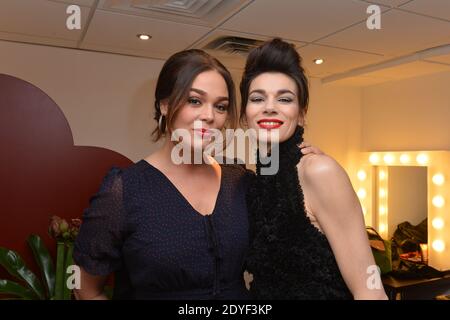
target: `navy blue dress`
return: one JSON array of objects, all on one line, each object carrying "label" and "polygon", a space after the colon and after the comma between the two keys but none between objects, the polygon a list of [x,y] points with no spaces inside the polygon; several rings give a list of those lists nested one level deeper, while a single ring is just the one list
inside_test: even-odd
[{"label": "navy blue dress", "polygon": [[244,260],[249,244],[247,210],[245,196],[248,180],[248,172],[240,165],[221,165],[222,175],[220,188],[213,213],[209,216],[203,216],[195,210],[164,174],[144,159],[125,169],[112,168],[104,179],[100,189],[90,200],[90,205],[83,214],[83,222],[74,247],[74,261],[89,273],[95,275],[106,275],[115,272],[114,299],[245,299],[249,297],[243,280]]}]

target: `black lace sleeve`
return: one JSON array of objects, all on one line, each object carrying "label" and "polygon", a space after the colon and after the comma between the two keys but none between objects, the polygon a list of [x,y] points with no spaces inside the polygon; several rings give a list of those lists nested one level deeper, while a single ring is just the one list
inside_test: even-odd
[{"label": "black lace sleeve", "polygon": [[105,177],[98,192],[90,198],[90,206],[84,212],[80,231],[75,242],[73,256],[75,263],[91,274],[96,275],[107,275],[115,271],[120,268],[122,259],[121,250],[123,234],[124,217],[121,170],[118,168],[112,168]]}]

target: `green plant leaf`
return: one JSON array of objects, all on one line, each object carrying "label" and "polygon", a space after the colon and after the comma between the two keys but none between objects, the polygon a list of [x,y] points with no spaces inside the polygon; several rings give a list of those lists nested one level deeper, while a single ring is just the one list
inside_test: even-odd
[{"label": "green plant leaf", "polygon": [[34,273],[29,270],[26,266],[24,262],[18,253],[13,250],[5,249],[7,248],[0,247],[0,264],[13,276],[20,280],[23,280],[35,293],[39,299],[45,299],[45,294],[42,286],[39,280]]},{"label": "green plant leaf", "polygon": [[65,254],[66,250],[64,242],[58,242],[57,245],[57,252],[56,269],[56,273],[55,292],[54,299],[58,300],[62,300],[64,298],[63,294],[64,282],[64,278]]},{"label": "green plant leaf", "polygon": [[33,253],[35,259],[41,271],[43,279],[45,283],[47,291],[47,297],[53,297],[55,290],[55,268],[51,257],[48,250],[45,245],[41,238],[37,235],[30,235],[27,241]]},{"label": "green plant leaf", "polygon": [[0,280],[0,293],[4,294],[13,295],[24,299],[31,300],[39,298],[30,290],[31,289],[26,288],[19,284],[15,282],[8,280]]}]

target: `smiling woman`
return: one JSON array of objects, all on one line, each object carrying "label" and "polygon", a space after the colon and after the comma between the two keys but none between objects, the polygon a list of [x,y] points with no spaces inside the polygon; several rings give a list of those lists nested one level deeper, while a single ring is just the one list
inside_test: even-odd
[{"label": "smiling woman", "polygon": [[[279,134],[279,169],[274,175],[264,175],[261,170],[266,166],[262,160],[257,162],[256,176],[250,185],[247,198],[249,210],[250,238],[251,242],[247,262],[247,269],[254,276],[250,288],[255,297],[261,299],[386,299],[382,287],[368,287],[368,273],[375,264],[366,234],[361,207],[345,172],[335,160],[325,155],[311,155],[303,156],[296,146],[303,141],[304,121],[309,97],[308,83],[301,65],[301,58],[293,46],[279,39],[274,39],[250,51],[241,84],[242,105],[241,118],[245,119],[249,127],[259,131],[261,135],[273,139],[272,130]],[[376,282],[381,284],[380,275],[375,273]],[[259,154],[258,159],[265,157]]]},{"label": "smiling woman", "polygon": [[[249,127],[267,132],[268,140],[272,141],[275,137],[272,135],[273,129],[277,129],[278,141],[272,142],[282,142],[288,139],[293,134],[298,122],[300,110],[298,102],[298,90],[296,84],[292,81],[290,77],[282,73],[267,72],[257,76],[252,80],[249,88],[250,94],[245,109],[247,120],[250,120]],[[264,106],[264,112],[261,114],[262,106]],[[303,123],[303,116],[301,120]],[[261,131],[259,135],[262,136]]]},{"label": "smiling woman", "polygon": [[[229,127],[235,128],[237,120],[235,87],[230,74],[219,61],[209,56],[204,52],[200,50],[190,50],[177,53],[170,58],[164,65],[159,77],[155,94],[155,120],[158,121],[158,126],[153,133],[156,142],[168,131],[169,135],[174,127],[175,116],[187,103],[193,107],[205,105],[205,99],[217,111],[222,114],[226,113],[225,120],[229,122]],[[222,123],[219,130],[226,124]],[[197,83],[193,85],[194,78]],[[210,100],[214,98],[214,102]]]},{"label": "smiling woman", "polygon": [[[182,129],[189,132],[189,138],[179,143],[200,140],[199,144],[192,144],[184,151],[204,150],[210,129],[222,130],[227,121],[232,127],[235,123],[236,111],[234,86],[229,73],[221,63],[201,50],[189,50],[174,54],[165,64],[159,76],[155,94],[155,119],[159,124],[154,133],[157,141],[168,135],[159,150],[126,169],[113,168],[105,178],[99,191],[91,200],[90,207],[85,211],[80,232],[75,244],[74,260],[81,268],[81,289],[76,291],[78,299],[104,299],[103,288],[106,278],[110,273],[115,272],[114,298],[125,299],[243,299],[247,297],[243,276],[243,263],[248,244],[248,231],[247,212],[245,204],[246,170],[237,165],[220,165],[211,159],[210,163],[188,164],[174,164],[171,158],[171,152],[177,142],[171,140],[170,135],[173,131]],[[199,131],[195,126],[196,122],[201,124]]]}]

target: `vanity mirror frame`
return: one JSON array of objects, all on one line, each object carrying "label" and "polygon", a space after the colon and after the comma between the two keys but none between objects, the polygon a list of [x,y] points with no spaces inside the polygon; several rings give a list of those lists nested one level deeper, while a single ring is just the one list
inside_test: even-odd
[{"label": "vanity mirror frame", "polygon": [[416,166],[427,167],[427,191],[428,245],[428,265],[442,271],[450,270],[450,151],[384,151],[380,152],[360,152],[360,164],[355,174],[355,190],[361,203],[366,225],[374,227],[385,240],[388,235],[388,217],[389,213],[388,202],[389,193],[388,186],[388,166]]}]

